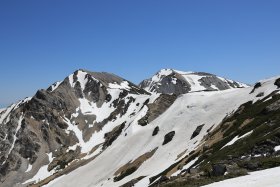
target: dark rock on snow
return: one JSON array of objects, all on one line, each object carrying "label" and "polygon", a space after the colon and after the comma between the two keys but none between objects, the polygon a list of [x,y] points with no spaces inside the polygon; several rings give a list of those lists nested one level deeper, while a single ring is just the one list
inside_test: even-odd
[{"label": "dark rock on snow", "polygon": [[175,131],[172,131],[170,132],[164,136],[164,141],[162,145],[164,145],[170,142],[170,140],[171,142],[175,134]]},{"label": "dark rock on snow", "polygon": [[191,139],[195,138],[198,134],[199,136],[199,134],[201,131],[204,125],[205,124],[198,126],[194,132],[193,133],[191,137]]},{"label": "dark rock on snow", "polygon": [[274,85],[276,85],[279,89],[280,87],[280,78],[279,78],[275,81]]},{"label": "dark rock on snow", "polygon": [[152,136],[153,136],[157,135],[159,131],[159,127],[157,127],[159,126],[155,127],[154,132],[153,130]]},{"label": "dark rock on snow", "polygon": [[254,93],[254,91],[260,87],[261,87],[261,83],[259,82],[257,82],[254,86],[253,90],[249,93],[252,94],[250,93]]}]

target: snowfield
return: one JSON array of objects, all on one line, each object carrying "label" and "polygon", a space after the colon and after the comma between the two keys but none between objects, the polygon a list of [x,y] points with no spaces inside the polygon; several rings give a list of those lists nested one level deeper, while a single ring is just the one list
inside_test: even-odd
[{"label": "snowfield", "polygon": [[280,171],[280,167],[276,167],[278,168],[274,168],[260,171],[250,173],[249,175],[244,176],[226,180],[224,181],[219,182],[204,186],[202,187],[279,187],[280,185],[280,176],[279,178]]},{"label": "snowfield", "polygon": [[[136,118],[132,121],[126,116],[118,121],[130,121],[130,124],[114,143],[99,156],[88,164],[79,168],[74,171],[51,182],[46,186],[57,187],[72,187],[81,186],[110,187],[119,186],[141,176],[146,176],[135,185],[143,187],[148,186],[149,178],[160,173],[176,162],[180,154],[184,152],[181,158],[185,156],[197,148],[206,134],[208,129],[214,128],[228,115],[234,112],[242,104],[251,100],[256,101],[265,97],[277,88],[274,84],[274,78],[273,80],[263,81],[262,87],[256,89],[254,93],[250,94],[252,87],[237,89],[231,89],[223,91],[203,92],[197,92],[185,94],[179,97],[169,109],[156,119],[146,126],[142,127],[137,122],[140,117]],[[223,186],[255,186],[256,183],[259,186],[279,186],[274,181],[280,182],[280,178],[275,177],[280,174],[280,168],[259,172],[255,172],[247,176],[235,179],[231,182],[227,183],[228,185],[216,183],[208,186],[217,187],[214,185]],[[135,172],[118,182],[114,182],[115,172],[124,165],[135,160],[140,156],[155,149],[158,148],[154,155],[143,163]],[[175,135],[172,141],[165,145],[162,145],[165,135],[171,131],[175,131]],[[205,124],[199,135],[192,139],[191,137],[197,126]],[[152,136],[153,129],[158,126],[160,131],[156,136]],[[228,144],[232,144],[239,139],[244,137],[237,137]],[[144,116],[147,110],[143,107],[143,115],[139,110],[139,115]],[[265,94],[261,97],[255,97],[261,92]],[[258,184],[257,180],[262,182]],[[245,182],[248,178],[250,181]],[[178,171],[175,175],[180,173]],[[272,177],[267,176],[272,175]]]}]

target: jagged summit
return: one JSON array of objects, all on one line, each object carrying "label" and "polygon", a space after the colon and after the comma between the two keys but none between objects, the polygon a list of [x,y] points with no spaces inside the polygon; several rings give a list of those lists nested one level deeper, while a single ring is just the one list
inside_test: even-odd
[{"label": "jagged summit", "polygon": [[82,92],[87,91],[88,87],[97,87],[113,89],[119,89],[128,90],[133,93],[139,93],[143,94],[144,93],[149,94],[131,82],[120,77],[114,74],[105,72],[92,72],[87,70],[81,69],[79,69],[74,72],[64,79],[63,81],[57,82],[52,85],[47,89],[48,91],[52,92],[57,89],[60,85],[65,84],[71,87],[72,88],[79,89],[81,93]]},{"label": "jagged summit", "polygon": [[201,72],[193,72],[191,71],[187,72],[171,69],[163,69],[158,72],[151,78],[143,81],[138,85],[147,91],[152,92],[170,94],[174,94],[178,95],[183,94],[190,92],[205,91],[214,91],[230,89],[235,88],[240,88],[249,87],[245,84],[241,83],[231,80],[220,77],[209,73]]}]

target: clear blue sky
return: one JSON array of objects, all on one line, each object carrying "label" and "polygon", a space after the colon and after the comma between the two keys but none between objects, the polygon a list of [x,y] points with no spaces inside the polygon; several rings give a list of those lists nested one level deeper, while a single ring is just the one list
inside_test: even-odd
[{"label": "clear blue sky", "polygon": [[46,88],[52,83],[65,77],[76,69],[83,68],[95,71],[103,71],[112,72],[137,83],[141,80],[149,77],[161,68],[172,68],[189,71],[204,71],[248,83],[252,83],[260,79],[280,74],[280,0],[274,0],[136,0],[38,0],[0,0],[0,78],[1,82],[0,99],[0,105],[7,105],[27,96],[31,96],[40,88]]}]

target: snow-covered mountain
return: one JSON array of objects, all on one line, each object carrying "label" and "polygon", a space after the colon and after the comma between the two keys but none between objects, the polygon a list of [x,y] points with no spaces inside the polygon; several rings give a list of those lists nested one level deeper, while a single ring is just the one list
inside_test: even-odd
[{"label": "snow-covered mountain", "polygon": [[[78,70],[63,80],[52,85],[47,90],[39,90],[33,97],[25,99],[9,107],[0,113],[0,186],[71,186],[122,187],[137,186],[174,186],[178,184],[196,184],[201,185],[228,178],[245,174],[246,172],[278,166],[280,138],[279,124],[280,120],[280,89],[280,78],[276,77],[259,82],[252,87],[205,73],[188,73],[172,70],[162,70],[157,80],[154,76],[152,85],[160,85],[163,79],[169,80],[170,76],[177,76],[174,90],[165,86],[157,90],[149,89],[143,86],[139,87],[129,81],[112,74]],[[188,90],[184,87],[187,83],[191,85]]]},{"label": "snow-covered mountain", "polygon": [[147,91],[152,92],[158,93],[173,94],[178,94],[176,95],[184,94],[189,92],[206,91],[213,91],[230,89],[248,87],[248,85],[227,79],[211,74],[207,73],[199,72],[185,72],[172,69],[163,69],[158,72],[151,78],[143,81],[138,85]]}]

